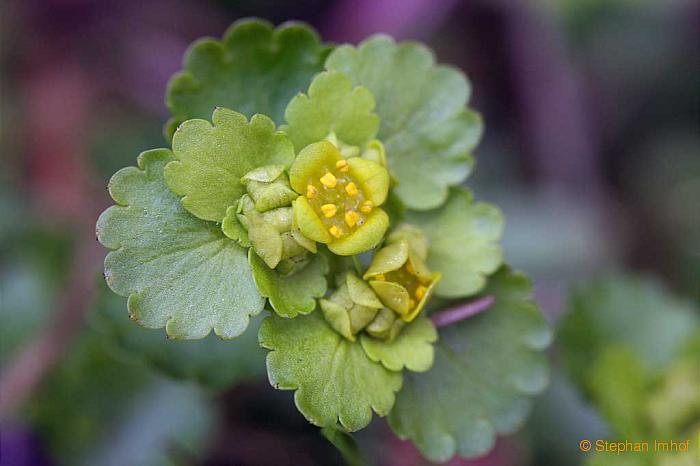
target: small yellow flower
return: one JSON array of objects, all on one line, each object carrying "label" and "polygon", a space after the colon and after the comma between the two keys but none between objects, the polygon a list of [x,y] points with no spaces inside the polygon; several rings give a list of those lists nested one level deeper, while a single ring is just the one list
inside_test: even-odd
[{"label": "small yellow flower", "polygon": [[295,192],[307,194],[297,197],[293,205],[295,220],[302,234],[312,240],[327,244],[331,252],[340,255],[355,255],[373,248],[381,241],[389,226],[388,216],[380,206],[385,202],[388,192],[390,179],[387,169],[376,162],[357,157],[346,159],[342,157],[339,149],[331,142],[324,140],[305,147],[299,154],[289,171],[290,183]]},{"label": "small yellow flower", "polygon": [[376,253],[369,268],[364,276],[383,304],[398,314],[403,321],[410,322],[420,313],[430,296],[433,288],[440,278],[440,274],[431,272],[425,264],[425,257],[420,254],[420,249],[410,247],[407,239],[402,238],[390,243]]}]

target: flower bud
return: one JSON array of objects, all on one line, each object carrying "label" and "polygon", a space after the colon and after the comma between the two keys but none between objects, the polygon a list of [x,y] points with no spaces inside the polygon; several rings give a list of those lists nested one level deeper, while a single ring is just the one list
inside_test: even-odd
[{"label": "flower bud", "polygon": [[378,299],[376,295],[366,282],[351,273],[347,273],[338,287],[328,299],[320,299],[319,304],[324,316],[328,323],[339,333],[351,341],[355,341],[355,335],[371,323],[377,314],[384,306]]},{"label": "flower bud", "polygon": [[369,268],[364,276],[383,304],[398,314],[403,321],[410,322],[420,313],[430,296],[434,286],[440,278],[440,273],[431,273],[424,261],[427,256],[427,243],[418,230],[413,227],[403,227],[390,236],[388,245],[379,250],[375,255]]},{"label": "flower bud", "polygon": [[241,178],[241,182],[245,185],[248,193],[255,205],[256,210],[260,212],[264,212],[272,209],[291,205],[291,202],[299,195],[291,189],[287,175],[284,172],[284,166],[280,165],[271,165],[256,168]]}]

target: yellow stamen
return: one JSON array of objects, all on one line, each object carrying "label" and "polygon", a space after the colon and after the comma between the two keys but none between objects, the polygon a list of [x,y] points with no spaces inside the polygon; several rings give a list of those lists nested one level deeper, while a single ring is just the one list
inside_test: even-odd
[{"label": "yellow stamen", "polygon": [[341,159],[336,162],[336,167],[339,171],[344,173],[348,171],[349,167],[347,160]]},{"label": "yellow stamen", "polygon": [[311,199],[315,197],[318,191],[317,188],[310,184],[308,185],[307,186],[306,197],[309,199]]},{"label": "yellow stamen", "polygon": [[329,188],[333,188],[335,187],[337,183],[337,179],[336,178],[333,174],[329,172],[324,175],[320,178],[320,182],[326,187]]},{"label": "yellow stamen", "polygon": [[343,230],[338,227],[334,225],[329,228],[329,230],[330,234],[337,239],[338,239],[343,236]]},{"label": "yellow stamen", "polygon": [[360,211],[366,214],[370,213],[373,207],[373,204],[371,200],[368,200],[364,202],[360,208]]},{"label": "yellow stamen", "polygon": [[345,214],[344,218],[347,225],[352,228],[358,221],[360,217],[358,213],[352,210],[348,210]]},{"label": "yellow stamen", "polygon": [[386,280],[384,274],[379,274],[372,278],[376,279],[374,280],[378,280],[382,281]]},{"label": "yellow stamen", "polygon": [[321,206],[321,210],[326,218],[330,218],[332,217],[336,214],[337,210],[337,206],[334,204],[325,204]]},{"label": "yellow stamen", "polygon": [[425,295],[427,291],[427,289],[425,286],[420,285],[416,288],[415,293],[414,293],[417,300],[421,300]]},{"label": "yellow stamen", "polygon": [[353,182],[350,182],[345,188],[345,190],[349,196],[353,197],[357,195],[358,194],[358,190],[356,186]]}]

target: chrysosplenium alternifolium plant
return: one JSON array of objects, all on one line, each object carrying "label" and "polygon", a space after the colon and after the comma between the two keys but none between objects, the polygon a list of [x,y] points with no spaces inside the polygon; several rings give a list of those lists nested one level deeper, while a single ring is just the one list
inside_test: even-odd
[{"label": "chrysosplenium alternifolium plant", "polygon": [[[196,42],[186,54],[184,69],[169,83],[166,100],[173,116],[165,129],[172,148],[146,151],[138,157],[138,165],[115,173],[108,188],[116,203],[101,215],[97,227],[99,240],[110,250],[105,262],[105,278],[113,291],[128,298],[128,315],[143,327],[162,328],[173,339],[200,339],[213,331],[222,339],[235,339],[247,331],[252,316],[268,313],[259,330],[259,344],[266,349],[269,381],[277,389],[295,390],[296,406],[312,424],[354,432],[369,424],[373,413],[389,417],[389,424],[399,437],[411,439],[426,456],[434,460],[482,454],[492,446],[495,434],[515,430],[528,409],[528,397],[542,390],[547,379],[544,349],[551,339],[548,327],[532,301],[529,280],[503,265],[500,238],[504,222],[498,208],[476,201],[462,184],[473,169],[472,151],[483,132],[480,117],[466,106],[470,90],[465,77],[455,69],[435,64],[431,51],[417,43],[397,43],[385,36],[373,36],[356,47],[323,45],[310,27],[291,23],[275,29],[263,21],[249,20],[234,24],[221,41],[207,39]],[[495,300],[487,312],[437,329],[428,314],[455,302],[489,296]]]}]

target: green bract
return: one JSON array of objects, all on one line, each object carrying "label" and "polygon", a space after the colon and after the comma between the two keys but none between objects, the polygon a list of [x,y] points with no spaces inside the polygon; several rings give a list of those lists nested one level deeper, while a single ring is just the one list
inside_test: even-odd
[{"label": "green bract", "polygon": [[269,299],[270,305],[277,314],[283,317],[294,317],[299,314],[307,314],[313,311],[316,306],[316,298],[320,298],[325,294],[327,287],[325,275],[329,272],[326,259],[323,255],[314,256],[310,263],[297,273],[286,276],[277,271],[270,268],[259,258],[252,248],[249,252],[249,258],[253,271],[255,282],[261,294]]},{"label": "green bract", "polygon": [[330,47],[321,43],[316,32],[308,26],[300,23],[286,23],[275,30],[270,23],[259,20],[243,20],[235,23],[227,30],[221,41],[207,38],[196,41],[187,52],[184,61],[184,70],[176,74],[169,82],[165,101],[173,116],[165,129],[170,138],[178,125],[186,120],[196,118],[208,118],[214,107],[219,106],[235,109],[249,117],[257,113],[269,115],[276,123],[281,124],[286,106],[296,93],[307,87],[313,76],[321,70]]},{"label": "green bract", "polygon": [[448,197],[448,188],[464,181],[473,168],[473,159],[470,153],[481,137],[482,125],[479,115],[465,107],[470,94],[470,87],[463,74],[453,68],[435,65],[433,54],[423,45],[409,42],[397,44],[387,36],[374,36],[362,42],[357,48],[347,45],[342,46],[333,51],[326,62],[327,69],[343,72],[357,86],[364,86],[373,94],[376,102],[376,112],[380,119],[380,126],[377,138],[385,145],[388,164],[391,172],[397,179],[396,193],[409,208],[423,210],[439,207]]},{"label": "green bract", "polygon": [[227,208],[235,203],[246,191],[241,179],[256,168],[275,164],[287,167],[294,159],[293,147],[284,134],[276,132],[273,121],[262,115],[256,115],[248,122],[244,115],[224,108],[217,108],[212,115],[212,124],[204,120],[189,120],[181,125],[173,137],[173,152],[177,160],[169,163],[165,170],[166,181],[174,193],[184,196],[181,201],[184,208],[201,219],[220,222],[226,214]]},{"label": "green bract", "polygon": [[[475,456],[488,450],[496,433],[512,431],[524,419],[529,396],[539,392],[547,381],[543,351],[551,334],[530,297],[529,281],[502,266],[501,236],[504,222],[500,210],[486,203],[475,203],[470,192],[458,186],[474,168],[471,153],[482,133],[481,118],[466,106],[470,91],[466,78],[456,69],[436,65],[432,53],[422,45],[376,36],[355,47],[343,45],[330,54],[312,29],[296,23],[275,28],[263,21],[249,20],[232,25],[221,42],[209,39],[196,42],[187,53],[184,69],[170,80],[166,100],[173,114],[168,129],[173,148],[143,152],[136,166],[117,171],[109,185],[116,204],[100,215],[97,226],[98,239],[111,250],[105,261],[105,279],[114,292],[126,297],[129,316],[145,327],[164,328],[171,338],[202,339],[212,330],[223,339],[240,336],[266,305],[270,312],[258,329],[259,344],[267,350],[268,381],[277,389],[294,390],[297,408],[354,461],[361,461],[348,433],[366,427],[374,414],[390,417],[390,425],[399,436],[411,439],[430,460],[447,460],[451,455]],[[179,345],[126,331],[125,323],[98,318],[98,326],[122,347],[174,375],[193,378],[219,389],[257,371],[249,367],[261,356],[249,347],[261,318],[235,343],[211,338]],[[476,317],[451,323],[452,310],[444,316],[428,316],[430,295],[456,300],[479,294],[495,304]]]},{"label": "green bract", "polygon": [[364,427],[370,422],[373,411],[382,416],[388,414],[394,404],[395,394],[401,387],[401,373],[390,371],[369,359],[359,344],[350,342],[330,328],[318,313],[289,320],[273,316],[264,320],[260,333],[260,341],[263,347],[272,350],[268,355],[267,364],[271,384],[278,389],[295,390],[295,401],[298,408],[310,422],[323,427],[334,427],[338,422],[349,431],[355,431]]},{"label": "green bract", "polygon": [[375,105],[373,96],[366,88],[359,86],[353,89],[350,79],[340,72],[323,72],[316,77],[309,88],[308,95],[298,94],[289,104],[285,113],[285,119],[288,124],[282,128],[289,136],[298,151],[310,144],[321,140],[332,134],[346,146],[358,146],[364,148],[376,134],[379,126],[379,118],[372,111]]}]

